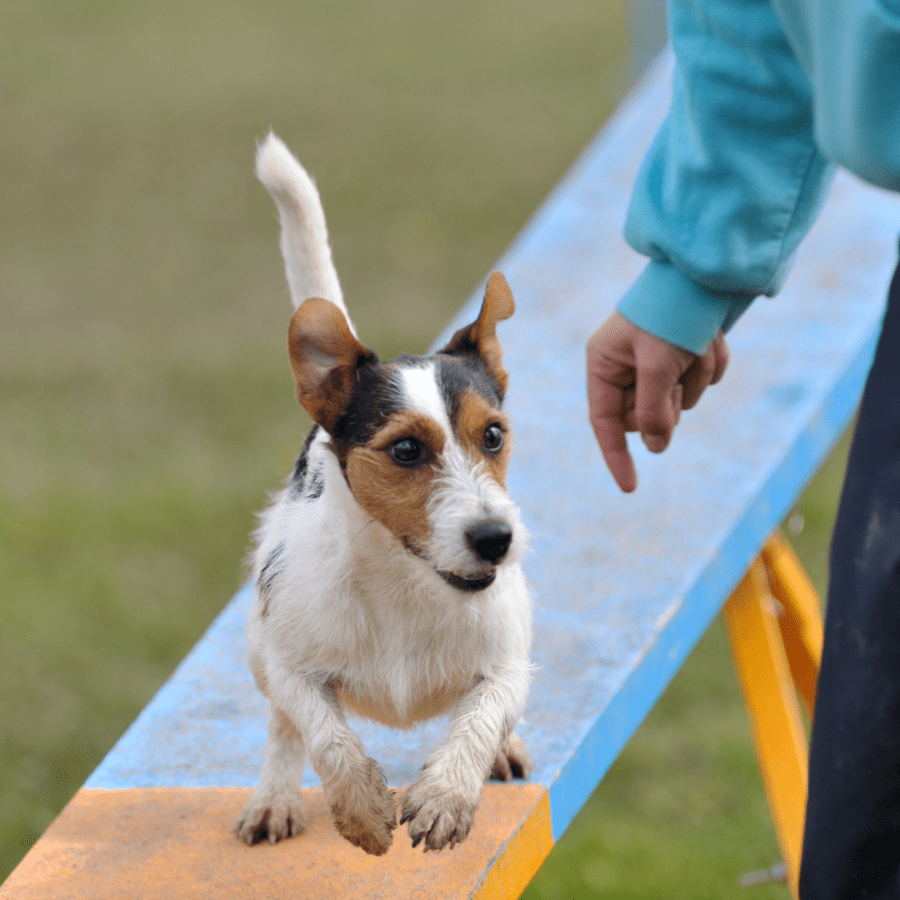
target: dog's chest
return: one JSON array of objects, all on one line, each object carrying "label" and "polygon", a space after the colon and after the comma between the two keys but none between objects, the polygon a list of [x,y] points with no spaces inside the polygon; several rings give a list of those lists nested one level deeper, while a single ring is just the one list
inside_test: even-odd
[{"label": "dog's chest", "polygon": [[466,692],[449,684],[442,688],[402,690],[397,683],[383,685],[384,690],[379,693],[358,684],[348,685],[339,679],[333,685],[343,705],[352,712],[395,728],[406,728],[449,711]]},{"label": "dog's chest", "polygon": [[479,680],[491,671],[495,664],[476,613],[463,607],[450,614],[435,616],[433,610],[428,613],[407,609],[361,611],[348,622],[335,652],[333,685],[345,705],[354,712],[395,727],[405,727],[447,711]]}]

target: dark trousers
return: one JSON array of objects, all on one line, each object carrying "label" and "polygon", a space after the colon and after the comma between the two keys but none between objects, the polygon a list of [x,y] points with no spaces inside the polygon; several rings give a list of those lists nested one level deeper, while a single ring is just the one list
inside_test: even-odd
[{"label": "dark trousers", "polygon": [[900,897],[900,553],[900,265],[891,284],[882,332],[859,412],[832,541],[823,657],[818,686],[810,762],[810,786],[800,886],[801,900],[825,900]]}]

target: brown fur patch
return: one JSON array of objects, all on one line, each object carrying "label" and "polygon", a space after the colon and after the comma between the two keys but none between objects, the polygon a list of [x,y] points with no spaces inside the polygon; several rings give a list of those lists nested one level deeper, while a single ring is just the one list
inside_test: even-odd
[{"label": "brown fur patch", "polygon": [[500,321],[510,318],[515,310],[514,299],[510,288],[503,274],[495,271],[490,275],[479,315],[475,322],[457,331],[442,352],[453,354],[475,349],[481,358],[489,375],[493,378],[499,389],[501,397],[505,394],[508,384],[508,376],[502,365],[502,351],[496,333],[496,326]]},{"label": "brown fur patch", "polygon": [[330,433],[347,406],[352,392],[357,368],[362,364],[377,362],[377,356],[357,340],[350,331],[343,313],[333,304],[321,298],[309,298],[295,311],[290,321],[288,333],[289,356],[296,383],[295,393],[298,401],[318,424]]},{"label": "brown fur patch", "polygon": [[[346,475],[357,502],[374,519],[382,524],[409,549],[421,548],[428,540],[431,534],[426,514],[426,505],[437,470],[437,462],[444,445],[445,437],[439,426],[427,417],[402,411],[381,428],[366,446],[352,448],[347,456]],[[405,467],[394,462],[387,451],[397,441],[407,437],[416,439],[422,444],[426,454],[421,464],[413,467]]]},{"label": "brown fur patch", "polygon": [[[504,487],[512,443],[512,436],[507,417],[499,411],[473,390],[468,390],[459,397],[458,412],[454,426],[459,440],[466,454],[473,460],[482,462],[492,478]],[[485,452],[484,439],[487,428],[493,424],[499,425],[504,435],[503,447],[496,453]]]},{"label": "brown fur patch", "polygon": [[335,690],[342,703],[352,711],[367,718],[380,722],[393,728],[407,728],[416,722],[433,718],[444,713],[460,700],[466,689],[448,686],[433,689],[430,693],[415,695],[414,705],[401,717],[388,697],[378,698],[367,697],[354,693],[339,680],[334,683]]}]

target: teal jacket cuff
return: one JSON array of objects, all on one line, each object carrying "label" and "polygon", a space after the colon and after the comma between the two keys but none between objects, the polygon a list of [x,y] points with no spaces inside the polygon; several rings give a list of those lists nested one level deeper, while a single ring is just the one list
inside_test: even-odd
[{"label": "teal jacket cuff", "polygon": [[671,264],[652,259],[619,304],[618,310],[628,320],[657,337],[697,354],[704,353],[719,331],[726,332],[749,306],[754,298],[740,295],[717,294],[706,290]]}]

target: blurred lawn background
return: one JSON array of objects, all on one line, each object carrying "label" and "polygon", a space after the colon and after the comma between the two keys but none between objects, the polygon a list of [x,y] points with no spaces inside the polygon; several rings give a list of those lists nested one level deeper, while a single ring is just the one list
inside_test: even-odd
[{"label": "blurred lawn background", "polygon": [[[252,176],[253,144],[273,126],[315,175],[325,202],[339,272],[361,335],[384,355],[422,351],[470,293],[620,99],[630,80],[627,0],[495,0],[444,4],[407,0],[323,2],[113,2],[109,0],[4,0],[0,7],[0,621],[0,879],[4,878],[89,774],[237,588],[254,515],[289,468],[307,426],[295,403],[284,347],[288,305],[271,202]],[[784,886],[740,890],[736,878],[778,859],[721,625],[715,625],[532,884],[530,899],[787,897]],[[845,447],[840,449],[799,505],[806,526],[795,542],[820,588]]]}]

